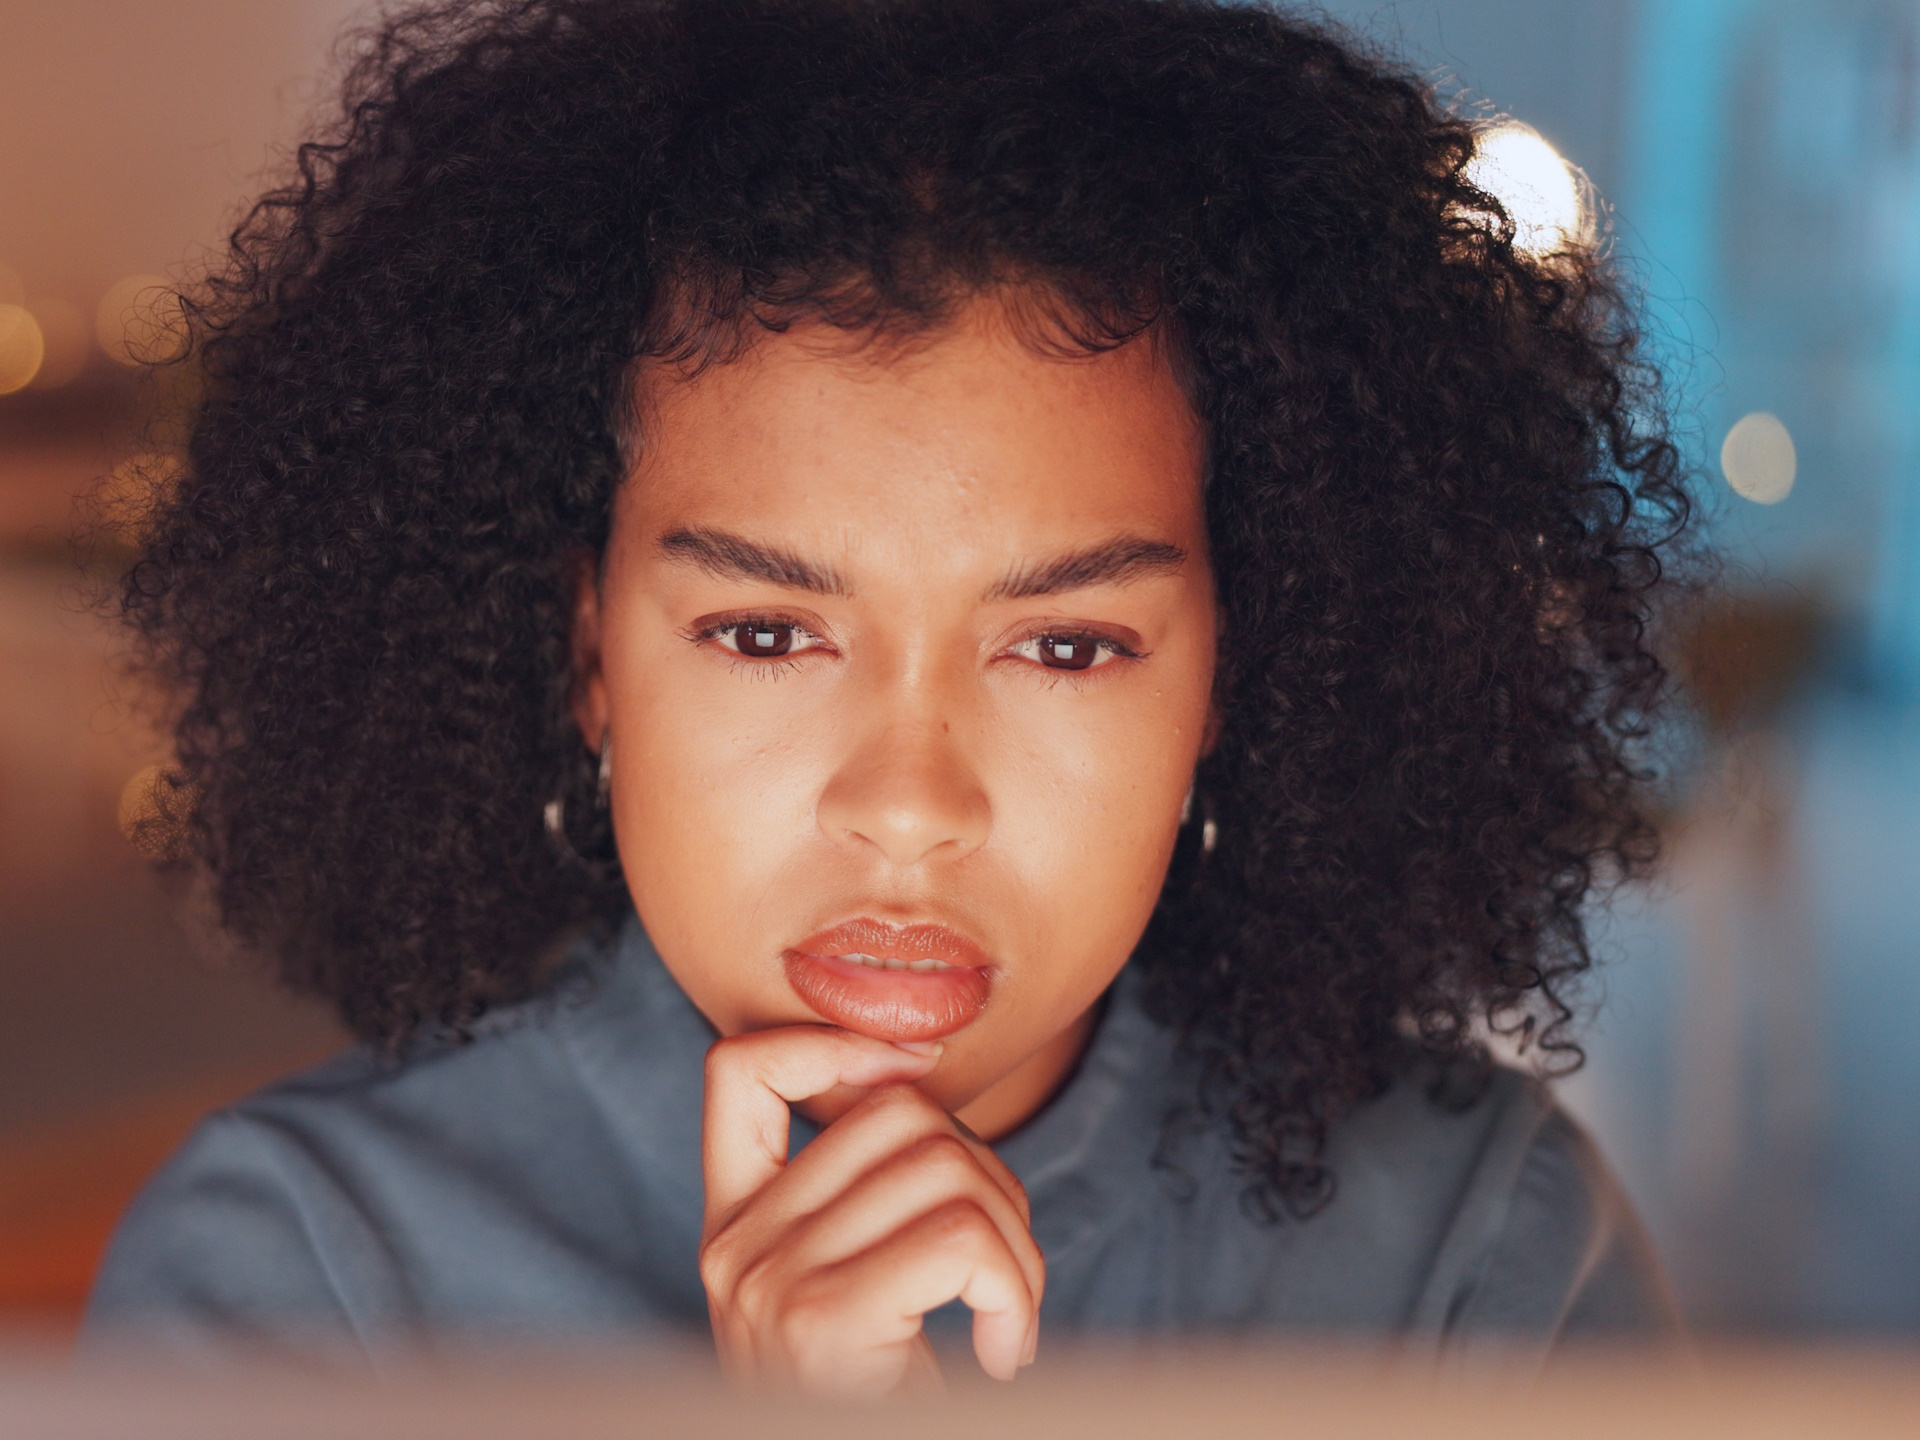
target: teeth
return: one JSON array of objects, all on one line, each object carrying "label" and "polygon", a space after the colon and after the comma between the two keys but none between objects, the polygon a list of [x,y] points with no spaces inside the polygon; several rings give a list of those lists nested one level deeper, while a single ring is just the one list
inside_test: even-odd
[{"label": "teeth", "polygon": [[893,957],[877,957],[860,953],[849,953],[839,956],[843,960],[870,968],[918,973],[927,973],[954,968],[944,962],[930,958],[908,961]]}]

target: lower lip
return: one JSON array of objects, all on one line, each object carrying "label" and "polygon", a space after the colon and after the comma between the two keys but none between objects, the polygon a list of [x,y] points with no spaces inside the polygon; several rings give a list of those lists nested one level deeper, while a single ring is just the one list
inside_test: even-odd
[{"label": "lower lip", "polygon": [[[881,1040],[914,1042],[938,1039],[962,1029],[980,1015],[989,1000],[991,982],[986,958],[971,943],[943,927],[897,927],[862,921],[827,932],[785,952],[787,982],[804,1003],[829,1023]],[[946,961],[946,969],[921,972],[880,969],[840,958],[846,952],[914,959],[931,958]],[[963,957],[980,959],[978,964],[956,963]]]}]

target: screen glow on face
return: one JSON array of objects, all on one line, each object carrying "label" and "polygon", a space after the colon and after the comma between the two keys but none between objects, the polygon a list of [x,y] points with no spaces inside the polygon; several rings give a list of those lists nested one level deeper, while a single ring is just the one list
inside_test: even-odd
[{"label": "screen glow on face", "polygon": [[[1201,431],[1155,337],[1084,359],[1043,355],[1019,337],[997,301],[980,299],[943,332],[904,352],[806,325],[762,338],[743,358],[697,375],[648,371],[643,457],[621,493],[598,585],[583,585],[577,714],[587,735],[611,734],[615,822],[630,890],[651,938],[683,988],[722,1033],[828,1021],[902,1036],[945,1024],[946,1055],[924,1088],[955,1110],[1009,1080],[1085,1014],[1134,948],[1158,894],[1207,726],[1215,647],[1214,587],[1205,544]],[[962,1009],[917,1003],[958,983],[942,939],[920,958],[835,951],[849,995],[824,1001],[788,979],[793,956],[826,934],[948,935],[985,999]]]}]

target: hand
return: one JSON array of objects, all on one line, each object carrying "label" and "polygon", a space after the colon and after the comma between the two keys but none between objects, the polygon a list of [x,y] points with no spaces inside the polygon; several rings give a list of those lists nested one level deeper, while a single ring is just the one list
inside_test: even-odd
[{"label": "hand", "polygon": [[[710,1049],[706,1067],[703,1150],[706,1201],[700,1266],[721,1363],[735,1379],[785,1381],[817,1393],[884,1395],[915,1375],[936,1380],[940,1372],[920,1326],[924,1313],[958,1297],[974,1311],[973,1348],[987,1374],[1010,1380],[1035,1354],[1045,1265],[1031,1233],[1025,1190],[992,1150],[909,1084],[931,1070],[938,1059],[830,1026],[796,1026],[724,1039]],[[790,1105],[844,1085],[871,1091],[787,1165]]]}]

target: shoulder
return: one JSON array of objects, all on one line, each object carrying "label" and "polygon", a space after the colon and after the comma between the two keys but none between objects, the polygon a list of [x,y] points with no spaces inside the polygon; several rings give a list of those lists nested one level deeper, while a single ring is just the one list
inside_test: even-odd
[{"label": "shoulder", "polygon": [[191,1345],[215,1332],[243,1328],[257,1332],[264,1317],[276,1317],[319,1330],[351,1334],[351,1315],[322,1255],[315,1231],[339,1187],[313,1183],[298,1146],[271,1125],[239,1108],[209,1116],[137,1197],[113,1236],[90,1299],[86,1328],[91,1339],[138,1331],[145,1342],[163,1330],[170,1345]]},{"label": "shoulder", "polygon": [[563,1111],[567,1058],[550,1033],[546,1004],[505,1013],[467,1043],[428,1044],[401,1062],[385,1062],[359,1047],[309,1072],[282,1081],[206,1118],[138,1196],[114,1234],[90,1300],[86,1329],[95,1338],[133,1331],[178,1345],[228,1331],[305,1342],[314,1334],[363,1344],[374,1333],[408,1328],[419,1303],[409,1271],[421,1232],[465,1188],[480,1192],[489,1171],[507,1175],[524,1164],[523,1132],[554,1137],[552,1111]]},{"label": "shoulder", "polygon": [[1658,1337],[1678,1328],[1668,1286],[1631,1204],[1590,1137],[1536,1078],[1500,1066],[1471,1104],[1450,1104],[1436,1097],[1431,1075],[1414,1068],[1387,1096],[1353,1116],[1333,1144],[1342,1189],[1377,1198],[1383,1189],[1399,1191],[1429,1218],[1421,1246],[1430,1257],[1409,1314],[1409,1332],[1432,1340],[1443,1354],[1551,1347],[1565,1340],[1598,1335]]},{"label": "shoulder", "polygon": [[368,1351],[429,1334],[596,1333],[679,1324],[705,1313],[695,1258],[700,1217],[698,1093],[709,1032],[632,925],[615,945],[590,948],[538,998],[487,1018],[466,1041],[423,1044],[395,1063],[361,1050],[262,1091],[207,1120],[134,1203],[109,1249],[87,1319],[90,1337],[135,1333],[143,1343],[230,1339],[354,1344]]},{"label": "shoulder", "polygon": [[[1503,1343],[1517,1336],[1533,1336],[1557,1342],[1592,1338],[1656,1338],[1678,1334],[1679,1320],[1671,1289],[1632,1204],[1592,1139],[1571,1116],[1542,1095],[1533,1102],[1518,1165],[1500,1177],[1500,1196],[1491,1197],[1487,1219],[1465,1234],[1459,1287],[1448,1299],[1452,1313],[1449,1332],[1458,1344]],[[1521,1080],[1535,1093],[1545,1090],[1534,1080]]]},{"label": "shoulder", "polygon": [[1331,1124],[1323,1157],[1335,1183],[1328,1203],[1309,1213],[1273,1213],[1250,1188],[1226,1113],[1194,1104],[1196,1069],[1164,1031],[1143,1021],[1111,1041],[1103,1031],[1064,1102],[1004,1148],[1028,1187],[1049,1268],[1048,1303],[1055,1318],[1081,1327],[1300,1331],[1389,1337],[1412,1354],[1552,1347],[1572,1335],[1605,1331],[1659,1334],[1673,1327],[1663,1280],[1627,1201],[1590,1140],[1557,1105],[1547,1085],[1511,1069],[1495,1069],[1477,1089],[1443,1085],[1433,1064],[1408,1054],[1391,1086]]}]

